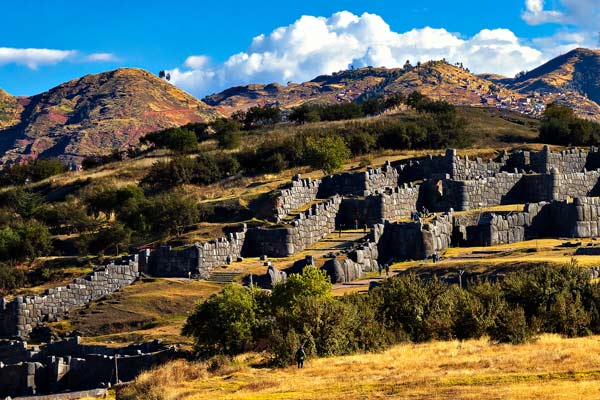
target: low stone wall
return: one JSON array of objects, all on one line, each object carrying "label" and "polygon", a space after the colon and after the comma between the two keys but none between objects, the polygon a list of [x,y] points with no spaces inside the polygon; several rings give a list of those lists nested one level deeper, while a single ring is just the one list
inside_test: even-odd
[{"label": "low stone wall", "polygon": [[175,277],[188,277],[190,273],[194,276],[206,278],[214,268],[223,265],[229,264],[241,256],[242,249],[244,244],[247,228],[244,223],[237,231],[229,232],[226,236],[212,241],[200,243],[196,243],[192,246],[180,249],[174,249],[170,246],[160,246],[150,253],[147,263],[147,268],[142,270],[154,276]]},{"label": "low stone wall", "polygon": [[355,196],[364,196],[376,190],[382,190],[386,188],[393,188],[398,186],[399,173],[388,161],[382,168],[369,168],[364,172],[350,172],[327,176],[323,178],[318,191],[318,198],[328,198],[335,195],[346,196],[350,195]]},{"label": "low stone wall", "polygon": [[53,321],[58,320],[71,309],[82,306],[109,293],[119,290],[135,281],[138,276],[138,266],[137,255],[125,260],[126,264],[120,265],[112,263],[84,278],[77,279],[67,286],[48,289],[43,295],[37,296],[17,297],[9,302],[3,299],[0,300],[0,336],[8,337],[15,336],[25,336],[31,332],[33,328],[45,321]]},{"label": "low stone wall", "polygon": [[313,180],[309,178],[302,179],[300,175],[296,175],[292,180],[291,184],[286,188],[281,190],[275,199],[275,220],[278,222],[285,218],[290,212],[299,208],[303,205],[311,202],[316,199],[321,180]]},{"label": "low stone wall", "polygon": [[378,262],[379,254],[376,242],[368,242],[350,251],[345,258],[341,259],[337,257],[328,261],[324,264],[323,268],[327,273],[333,283],[344,283],[359,279],[367,273],[378,270]]},{"label": "low stone wall", "polygon": [[242,252],[244,256],[257,256],[266,255],[272,257],[286,257],[302,251],[335,230],[335,223],[342,199],[339,195],[324,202],[314,205],[302,213],[287,226],[268,228],[260,227],[247,229],[245,245]]}]

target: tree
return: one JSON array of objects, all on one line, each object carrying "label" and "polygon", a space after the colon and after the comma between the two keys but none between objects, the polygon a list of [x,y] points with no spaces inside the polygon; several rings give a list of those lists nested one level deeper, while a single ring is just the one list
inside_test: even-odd
[{"label": "tree", "polygon": [[183,335],[190,336],[195,339],[195,350],[204,356],[218,354],[234,355],[241,352],[253,342],[254,332],[257,326],[257,311],[258,306],[253,295],[253,291],[235,284],[230,284],[225,286],[220,293],[211,295],[207,301],[198,304],[193,312],[187,319],[182,331]]},{"label": "tree", "polygon": [[158,74],[158,77],[162,79],[166,78],[165,77],[165,72],[164,70],[160,70]]},{"label": "tree", "polygon": [[308,137],[306,143],[306,159],[311,167],[321,170],[327,174],[330,174],[340,170],[342,166],[350,157],[350,151],[340,136],[336,135],[330,135],[322,137]]},{"label": "tree", "polygon": [[227,149],[234,149],[240,146],[241,142],[242,133],[241,132],[241,126],[239,122],[232,119],[221,118],[213,122],[211,125],[215,132],[214,135],[218,142],[220,147]]},{"label": "tree", "polygon": [[171,150],[175,152],[182,153],[189,152],[197,149],[198,144],[196,135],[193,131],[186,129],[175,129],[170,132],[167,147]]},{"label": "tree", "polygon": [[322,298],[330,296],[332,285],[329,278],[324,270],[318,268],[313,266],[308,266],[303,269],[302,274],[291,274],[285,281],[275,285],[272,292],[272,304],[276,307],[280,307],[287,308],[292,306],[302,298]]}]

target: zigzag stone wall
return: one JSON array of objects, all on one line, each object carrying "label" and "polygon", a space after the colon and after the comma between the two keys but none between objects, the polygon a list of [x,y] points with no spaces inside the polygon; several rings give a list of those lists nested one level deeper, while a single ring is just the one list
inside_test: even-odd
[{"label": "zigzag stone wall", "polygon": [[292,180],[291,184],[286,188],[281,190],[275,201],[275,220],[278,222],[284,219],[290,212],[299,208],[303,205],[311,202],[316,199],[318,193],[321,180],[313,180],[309,178],[302,179],[300,175],[296,175]]},{"label": "zigzag stone wall", "polygon": [[63,315],[73,308],[82,306],[109,293],[119,290],[135,281],[138,276],[138,261],[136,255],[123,265],[109,264],[103,270],[97,271],[84,278],[77,279],[65,287],[60,287],[49,289],[41,296],[16,297],[13,301],[0,300],[0,336],[26,336],[35,327],[45,321],[52,321],[60,319]]},{"label": "zigzag stone wall", "polygon": [[268,228],[258,227],[249,229],[246,234],[246,240],[243,252],[244,256],[257,256],[266,255],[272,257],[286,257],[302,251],[335,230],[335,223],[342,199],[339,195],[324,202],[314,205],[306,211],[302,213],[287,226]]}]

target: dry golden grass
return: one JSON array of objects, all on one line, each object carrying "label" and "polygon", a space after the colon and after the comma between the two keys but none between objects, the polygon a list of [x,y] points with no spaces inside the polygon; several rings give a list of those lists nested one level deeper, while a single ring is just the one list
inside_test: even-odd
[{"label": "dry golden grass", "polygon": [[485,339],[462,342],[455,341],[400,345],[380,354],[368,354],[308,360],[303,371],[292,367],[284,369],[252,368],[248,354],[240,358],[234,366],[214,374],[208,373],[205,365],[178,361],[140,375],[132,387],[124,391],[125,398],[186,399],[374,399],[384,398],[405,399],[540,399],[598,399],[600,395],[600,337],[566,339],[551,335],[544,335],[535,343],[517,346],[491,344]]},{"label": "dry golden grass", "polygon": [[126,343],[144,341],[159,338],[170,343],[188,343],[190,339],[180,336],[181,328],[189,312],[193,310],[196,302],[207,298],[212,294],[221,290],[221,286],[215,283],[196,281],[189,281],[185,279],[153,279],[139,281],[121,291],[110,294],[71,314],[70,318],[50,325],[57,331],[64,332],[76,329],[84,334],[87,342],[101,343],[112,342]]}]

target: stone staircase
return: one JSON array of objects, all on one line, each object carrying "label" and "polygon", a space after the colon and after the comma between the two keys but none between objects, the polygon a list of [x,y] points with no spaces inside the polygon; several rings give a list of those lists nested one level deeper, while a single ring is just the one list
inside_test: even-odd
[{"label": "stone staircase", "polygon": [[243,271],[237,270],[220,271],[216,271],[212,271],[209,276],[206,280],[209,282],[220,283],[231,283],[236,281],[239,276]]}]

